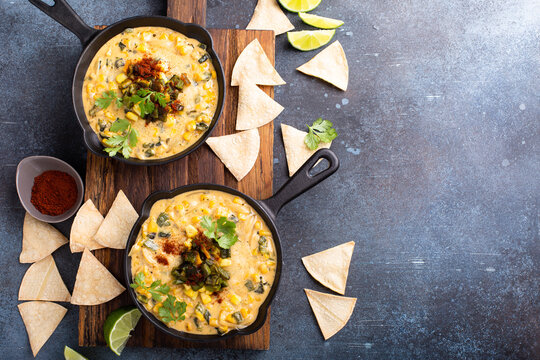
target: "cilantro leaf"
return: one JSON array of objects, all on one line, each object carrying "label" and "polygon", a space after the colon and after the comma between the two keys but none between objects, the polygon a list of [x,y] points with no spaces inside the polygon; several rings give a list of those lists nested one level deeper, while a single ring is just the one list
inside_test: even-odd
[{"label": "cilantro leaf", "polygon": [[122,99],[118,97],[118,96],[114,90],[108,90],[110,91],[103,92],[101,97],[97,99],[96,100],[95,105],[103,109],[107,108],[114,101],[118,108],[122,105]]},{"label": "cilantro leaf", "polygon": [[236,234],[236,225],[233,221],[229,221],[226,217],[221,217],[216,220],[218,221],[212,221],[210,217],[204,216],[201,220],[201,227],[205,228],[204,234],[206,237],[215,239],[219,246],[224,249],[228,249],[238,241],[238,238]]},{"label": "cilantro leaf", "polygon": [[315,150],[319,146],[320,142],[328,143],[335,139],[338,135],[336,130],[333,127],[333,123],[328,120],[323,120],[322,118],[318,118],[312,125],[313,126],[308,126],[309,131],[304,140],[304,142],[310,150]]},{"label": "cilantro leaf", "polygon": [[155,105],[151,98],[153,97],[158,102],[160,106],[165,107],[167,104],[165,100],[165,94],[151,90],[147,89],[139,89],[136,94],[130,97],[128,103],[137,104],[140,110],[140,116],[144,118],[145,116],[153,113],[155,109]]},{"label": "cilantro leaf", "polygon": [[153,282],[150,286],[146,287],[144,280],[145,280],[145,276],[143,272],[139,272],[134,278],[134,283],[130,284],[130,287],[135,288],[133,289],[141,288],[148,291],[152,297],[155,301],[160,302],[163,295],[167,295],[170,290],[169,286],[161,283],[161,280],[157,280]]},{"label": "cilantro leaf", "polygon": [[129,158],[131,153],[132,148],[135,147],[138,141],[138,132],[131,127],[131,123],[127,120],[118,118],[110,127],[110,131],[117,132],[122,132],[122,134],[119,134],[106,139],[103,142],[108,146],[104,149],[111,157],[114,156],[120,151],[125,158]]},{"label": "cilantro leaf", "polygon": [[172,321],[184,320],[186,316],[184,316],[187,306],[185,302],[181,301],[177,301],[175,297],[171,295],[167,295],[167,298],[162,304],[158,311],[160,317],[162,321],[168,323]]},{"label": "cilantro leaf", "polygon": [[309,131],[304,140],[305,145],[311,150],[315,150],[318,146],[320,142],[320,138],[316,135],[314,133],[310,128]]},{"label": "cilantro leaf", "polygon": [[111,125],[110,130],[112,132],[118,132],[127,130],[130,125],[130,123],[127,119],[123,119],[117,118],[113,124]]}]

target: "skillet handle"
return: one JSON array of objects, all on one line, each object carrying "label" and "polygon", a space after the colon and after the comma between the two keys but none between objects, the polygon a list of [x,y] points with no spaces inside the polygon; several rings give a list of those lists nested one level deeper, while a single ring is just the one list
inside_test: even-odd
[{"label": "skillet handle", "polygon": [[[268,209],[271,215],[276,216],[282,207],[282,206],[324,180],[338,170],[339,166],[339,160],[333,151],[326,149],[320,149],[308,159],[304,165],[271,197],[261,202]],[[310,175],[309,172],[316,164],[322,158],[326,159],[329,163],[328,168],[314,175]]]},{"label": "skillet handle", "polygon": [[49,5],[41,0],[27,0],[32,4],[76,35],[80,40],[84,48],[99,31],[88,26],[69,5],[65,0],[54,0],[54,5]]}]

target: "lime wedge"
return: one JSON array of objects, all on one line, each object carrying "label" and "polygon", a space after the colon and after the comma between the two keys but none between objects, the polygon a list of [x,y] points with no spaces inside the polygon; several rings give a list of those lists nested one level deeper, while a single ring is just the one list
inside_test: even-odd
[{"label": "lime wedge", "polygon": [[107,318],[104,325],[104,335],[106,342],[109,347],[116,355],[120,355],[126,344],[130,336],[130,332],[135,328],[141,316],[141,312],[135,307],[131,306],[118,309],[110,313]]},{"label": "lime wedge", "polygon": [[326,17],[300,12],[298,15],[303,22],[314,27],[325,29],[334,29],[340,27],[345,23],[343,21]]},{"label": "lime wedge", "polygon": [[325,45],[331,40],[335,33],[335,30],[313,30],[309,31],[305,30],[306,31],[300,31],[288,32],[287,35],[288,39],[292,46],[299,50],[304,51],[308,51],[313,50]]},{"label": "lime wedge", "polygon": [[67,346],[65,346],[64,350],[64,354],[65,360],[88,360],[88,359],[69,347]]},{"label": "lime wedge", "polygon": [[287,10],[291,12],[308,12],[314,9],[320,4],[321,0],[279,0],[279,3]]}]

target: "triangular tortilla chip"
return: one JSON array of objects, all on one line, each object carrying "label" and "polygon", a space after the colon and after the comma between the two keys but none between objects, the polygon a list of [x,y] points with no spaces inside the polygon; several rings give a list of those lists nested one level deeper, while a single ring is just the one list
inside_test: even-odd
[{"label": "triangular tortilla chip", "polygon": [[330,148],[331,143],[320,143],[317,149],[311,150],[305,145],[304,140],[307,133],[285,124],[281,124],[281,128],[289,173],[290,177],[318,150],[322,148]]},{"label": "triangular tortilla chip", "polygon": [[107,302],[121,294],[125,289],[98,259],[87,249],[85,249],[82,256],[77,274],[71,301],[72,304],[81,305],[97,305]]},{"label": "triangular tortilla chip", "polygon": [[31,265],[26,272],[22,280],[19,291],[18,300],[41,300],[54,301],[69,302],[71,297],[59,273],[52,255],[50,255],[45,258]]},{"label": "triangular tortilla chip", "polygon": [[345,291],[350,263],[354,248],[355,242],[351,241],[329,249],[304,257],[302,259],[303,264],[312,277],[328,288],[343,295]]},{"label": "triangular tortilla chip", "polygon": [[26,212],[23,225],[23,234],[22,249],[19,261],[22,263],[32,263],[40,260],[53,253],[58,248],[68,242],[67,238],[51,225],[47,223],[39,221]]},{"label": "triangular tortilla chip", "polygon": [[243,77],[251,83],[261,85],[268,85],[272,86],[285,84],[285,82],[277,72],[271,63],[258,40],[257,38],[248,44],[239,56],[234,66],[231,78],[231,86],[238,86],[241,82],[241,78]]},{"label": "triangular tortilla chip", "polygon": [[110,209],[94,237],[94,240],[103,246],[106,247],[118,249],[125,249],[129,235],[134,224],[138,218],[138,214],[122,190],[120,190],[117,195]]},{"label": "triangular tortilla chip", "polygon": [[102,215],[89,198],[81,207],[78,211],[75,217],[71,228],[70,237],[70,249],[72,253],[81,252],[86,248],[93,250],[103,248],[103,246],[96,242],[93,238],[104,219]]},{"label": "triangular tortilla chip", "polygon": [[273,30],[276,36],[277,35],[284,33],[295,28],[278,4],[276,0],[259,0],[257,4],[252,17],[246,29],[269,30]]},{"label": "triangular tortilla chip", "polygon": [[248,81],[242,80],[239,89],[238,107],[236,125],[236,130],[244,130],[255,129],[268,123],[275,119],[285,108],[275,101],[256,85]]},{"label": "triangular tortilla chip", "polygon": [[353,312],[357,298],[353,298],[322,293],[308,289],[304,289],[309,302],[325,340],[326,340],[333,336],[345,326]]},{"label": "triangular tortilla chip", "polygon": [[229,170],[235,177],[239,181],[247,175],[254,165],[259,153],[260,143],[260,137],[257,129],[253,129],[229,135],[209,138],[206,142]]},{"label": "triangular tortilla chip", "polygon": [[330,45],[306,63],[297,68],[297,70],[311,76],[317,77],[332,84],[342,90],[346,91],[348,84],[349,70],[345,53],[339,41],[336,41]]},{"label": "triangular tortilla chip", "polygon": [[67,309],[57,304],[50,302],[31,301],[19,304],[18,308],[26,328],[29,340],[34,357],[36,356],[39,351],[53,333],[67,312]]}]

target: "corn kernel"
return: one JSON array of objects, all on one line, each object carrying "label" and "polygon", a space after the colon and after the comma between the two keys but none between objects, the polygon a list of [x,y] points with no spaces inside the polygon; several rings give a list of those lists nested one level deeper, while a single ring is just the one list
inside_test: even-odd
[{"label": "corn kernel", "polygon": [[191,288],[192,287],[187,287],[184,291],[184,292],[186,295],[194,300],[198,296],[198,292],[193,291]]},{"label": "corn kernel", "polygon": [[109,85],[109,90],[118,90],[118,85],[114,82],[110,82]]},{"label": "corn kernel", "polygon": [[175,204],[174,209],[175,211],[179,211],[183,210],[183,206],[180,204],[176,205]]},{"label": "corn kernel", "polygon": [[201,293],[201,298],[204,305],[205,303],[205,305],[211,302],[212,300],[211,296],[208,295],[204,293]]},{"label": "corn kernel", "polygon": [[201,321],[205,321],[203,314],[198,311],[195,311],[194,313],[197,318]]},{"label": "corn kernel", "polygon": [[103,82],[105,79],[104,75],[103,74],[99,74],[98,76],[98,80],[99,82]]},{"label": "corn kernel", "polygon": [[211,318],[209,322],[210,326],[214,327],[218,327],[219,325],[219,324],[217,320],[218,319],[212,318]]},{"label": "corn kernel", "polygon": [[195,105],[195,109],[199,111],[206,109],[206,105],[203,103],[201,102]]},{"label": "corn kernel", "polygon": [[92,93],[95,92],[95,88],[93,84],[89,83],[88,82],[86,89],[88,93]]},{"label": "corn kernel", "polygon": [[219,207],[216,213],[217,218],[218,217],[227,217],[228,215],[227,210],[222,207]]},{"label": "corn kernel", "polygon": [[158,130],[157,126],[154,130],[153,137],[157,137],[158,131]]},{"label": "corn kernel", "polygon": [[196,122],[194,121],[190,121],[186,126],[187,131],[195,131],[196,127]]},{"label": "corn kernel", "polygon": [[213,200],[212,199],[209,203],[209,207],[212,208],[215,206],[216,202]]},{"label": "corn kernel", "polygon": [[237,197],[236,196],[233,200],[233,202],[237,204],[241,204],[243,203],[241,198]]},{"label": "corn kernel", "polygon": [[177,131],[177,129],[173,128],[171,131],[171,135],[176,135]]},{"label": "corn kernel", "polygon": [[169,36],[169,40],[174,42],[175,41],[177,40],[177,36],[173,34],[170,34]]},{"label": "corn kernel", "polygon": [[245,214],[241,213],[238,215],[238,218],[241,220],[246,220],[247,218],[247,216]]},{"label": "corn kernel", "polygon": [[260,272],[263,274],[264,274],[268,273],[268,269],[267,265],[263,263],[259,267]]},{"label": "corn kernel", "polygon": [[132,112],[129,112],[126,114],[126,118],[129,120],[133,121],[137,121],[138,119],[138,118],[137,114],[136,114]]},{"label": "corn kernel", "polygon": [[251,294],[248,294],[248,301],[249,303],[253,303],[255,299],[254,298]]},{"label": "corn kernel", "polygon": [[200,200],[202,201],[209,200],[209,196],[207,194],[203,194],[200,196]]},{"label": "corn kernel", "polygon": [[183,135],[183,139],[187,141],[189,141],[191,139],[192,135],[192,133],[188,131],[189,132],[185,132]]},{"label": "corn kernel", "polygon": [[234,294],[231,294],[229,297],[230,300],[232,304],[236,305],[240,304],[242,299],[238,295]]},{"label": "corn kernel", "polygon": [[259,280],[259,274],[254,273],[253,275],[252,273],[252,279],[254,282],[258,282]]},{"label": "corn kernel", "polygon": [[146,44],[139,44],[137,48],[136,49],[137,51],[142,52],[146,52],[147,50],[146,46],[144,45]]},{"label": "corn kernel", "polygon": [[248,316],[249,312],[249,310],[245,308],[242,308],[240,311],[244,319]]},{"label": "corn kernel", "polygon": [[187,322],[189,323],[186,323],[186,329],[187,331],[191,331],[192,330],[192,326],[191,323]]},{"label": "corn kernel", "polygon": [[175,124],[175,120],[174,116],[172,116],[168,115],[164,124],[167,127],[173,127]]},{"label": "corn kernel", "polygon": [[190,250],[192,246],[192,239],[188,239],[184,242],[184,246]]},{"label": "corn kernel", "polygon": [[125,81],[126,79],[127,81],[127,75],[123,73],[121,73],[116,76],[116,82],[120,84],[121,83]]},{"label": "corn kernel", "polygon": [[105,115],[108,119],[112,120],[114,120],[117,118],[114,115],[107,111],[106,113],[105,111]]},{"label": "corn kernel", "polygon": [[232,263],[231,259],[227,259],[229,258],[225,259],[221,259],[220,262],[220,266],[223,267],[230,266]]},{"label": "corn kernel", "polygon": [[226,316],[225,320],[230,323],[236,323],[235,319],[233,318],[231,314],[230,314]]},{"label": "corn kernel", "polygon": [[189,208],[190,204],[188,201],[184,200],[182,203],[182,204],[186,209]]},{"label": "corn kernel", "polygon": [[211,121],[210,117],[204,114],[202,114],[197,117],[197,122],[202,122],[207,123],[207,124],[211,122]]},{"label": "corn kernel", "polygon": [[[197,216],[195,216],[191,218],[191,222],[196,224],[200,223],[201,219],[201,217]],[[191,235],[193,236],[197,235],[195,234],[196,235]],[[188,236],[190,236],[189,234]]]},{"label": "corn kernel", "polygon": [[187,225],[186,228],[186,235],[191,238],[196,236],[198,233],[197,229],[192,225]]},{"label": "corn kernel", "polygon": [[204,215],[209,215],[210,213],[210,211],[206,208],[204,208],[201,210]]},{"label": "corn kernel", "polygon": [[98,94],[100,94],[107,89],[105,87],[103,84],[98,84],[95,89]]},{"label": "corn kernel", "polygon": [[169,38],[168,37],[166,33],[162,33],[159,37],[160,40],[164,40]]},{"label": "corn kernel", "polygon": [[271,232],[263,230],[261,230],[257,233],[259,233],[259,235],[264,236],[270,236],[272,235]]},{"label": "corn kernel", "polygon": [[160,308],[162,307],[162,303],[157,303],[153,308],[153,310],[157,312],[159,309]]},{"label": "corn kernel", "polygon": [[260,230],[262,227],[262,225],[260,221],[256,221],[255,225],[254,226],[256,230]]},{"label": "corn kernel", "polygon": [[214,77],[214,80],[217,76],[217,74],[215,70],[212,70],[211,75],[213,79]]},{"label": "corn kernel", "polygon": [[154,219],[152,219],[148,224],[148,232],[152,233],[153,232],[157,232],[158,230],[158,226]]},{"label": "corn kernel", "polygon": [[223,333],[227,332],[228,330],[228,326],[224,325],[221,325],[219,328],[219,330]]},{"label": "corn kernel", "polygon": [[202,75],[198,72],[196,72],[193,76],[194,80],[198,82],[199,81],[203,80],[203,79]]},{"label": "corn kernel", "polygon": [[177,48],[179,51],[181,55],[188,55],[194,49],[190,46],[186,45],[178,45]]}]

